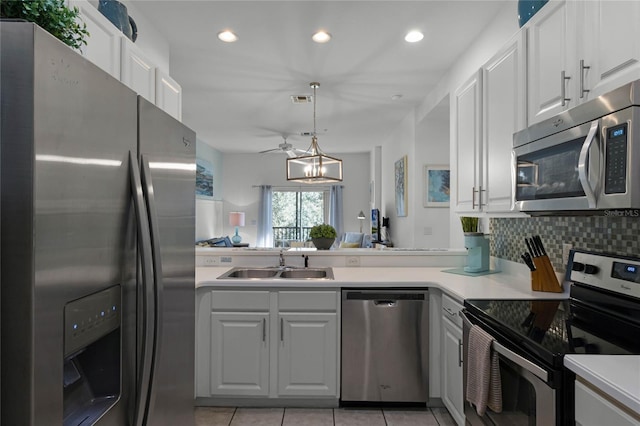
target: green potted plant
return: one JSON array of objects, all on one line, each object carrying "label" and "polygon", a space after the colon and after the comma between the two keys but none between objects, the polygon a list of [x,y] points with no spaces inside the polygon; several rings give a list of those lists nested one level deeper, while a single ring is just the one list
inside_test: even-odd
[{"label": "green potted plant", "polygon": [[321,250],[325,250],[330,248],[333,244],[337,235],[336,229],[332,226],[327,224],[320,224],[312,227],[310,231],[309,235],[313,243],[317,249]]},{"label": "green potted plant", "polygon": [[479,219],[476,217],[461,217],[460,219],[463,230],[466,236],[467,235],[471,234],[471,235],[479,233],[478,232],[478,225]]},{"label": "green potted plant", "polygon": [[76,7],[70,8],[66,6],[64,0],[16,0],[12,1],[0,1],[0,18],[17,19],[24,20],[35,23],[66,44],[74,49],[78,49],[83,45],[87,44],[85,39],[89,34],[86,28],[86,24],[79,19],[79,9]]}]

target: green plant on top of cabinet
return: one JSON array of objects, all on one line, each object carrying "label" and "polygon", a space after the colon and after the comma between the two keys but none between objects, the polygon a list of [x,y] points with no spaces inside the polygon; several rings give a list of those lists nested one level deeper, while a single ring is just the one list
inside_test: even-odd
[{"label": "green plant on top of cabinet", "polygon": [[581,2],[561,0],[550,0],[523,28],[528,38],[528,119],[530,124],[541,121],[614,89],[624,84],[640,78],[640,29],[637,24],[640,19],[640,3],[636,1],[620,1],[598,0]]},{"label": "green plant on top of cabinet", "polygon": [[6,18],[23,19],[27,21],[35,23],[64,43],[74,49],[78,49],[87,44],[86,39],[89,35],[86,24],[82,20],[78,19],[80,13],[77,7],[67,7],[64,0],[22,0],[20,1],[4,1],[0,2],[0,18]]},{"label": "green plant on top of cabinet", "polygon": [[526,127],[526,117],[524,33],[519,32],[478,71],[457,90],[454,96],[454,141],[452,155],[452,163],[455,170],[456,183],[455,210],[459,213],[511,213],[513,209],[513,182],[511,166],[512,137],[513,133]]}]

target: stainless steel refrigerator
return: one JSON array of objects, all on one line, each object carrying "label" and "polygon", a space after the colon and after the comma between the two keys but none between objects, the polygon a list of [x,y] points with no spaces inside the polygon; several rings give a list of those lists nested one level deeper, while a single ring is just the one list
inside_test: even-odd
[{"label": "stainless steel refrigerator", "polygon": [[31,23],[3,22],[0,26],[1,59],[0,237],[1,317],[1,425],[129,425],[193,425],[194,379],[195,133]]}]

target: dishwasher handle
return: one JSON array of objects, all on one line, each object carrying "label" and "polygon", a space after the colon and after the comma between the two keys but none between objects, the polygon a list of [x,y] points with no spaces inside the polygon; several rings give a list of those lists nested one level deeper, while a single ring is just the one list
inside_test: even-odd
[{"label": "dishwasher handle", "polygon": [[388,307],[393,307],[397,306],[397,301],[395,300],[374,300],[373,302],[375,306]]},{"label": "dishwasher handle", "polygon": [[374,301],[374,303],[381,302],[382,304],[391,302],[396,304],[398,300],[403,300],[426,301],[428,295],[426,291],[416,292],[376,292],[354,291],[350,291],[346,293],[346,300],[355,300]]}]

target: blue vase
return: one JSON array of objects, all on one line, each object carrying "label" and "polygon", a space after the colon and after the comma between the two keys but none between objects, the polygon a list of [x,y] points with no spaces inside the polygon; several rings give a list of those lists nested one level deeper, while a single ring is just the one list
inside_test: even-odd
[{"label": "blue vase", "polygon": [[518,0],[518,16],[519,26],[521,27],[533,16],[543,7],[549,0]]},{"label": "blue vase", "polygon": [[124,35],[132,41],[135,42],[137,38],[137,26],[133,18],[129,16],[125,5],[116,0],[100,0],[99,3],[98,10],[121,31],[122,31]]}]

